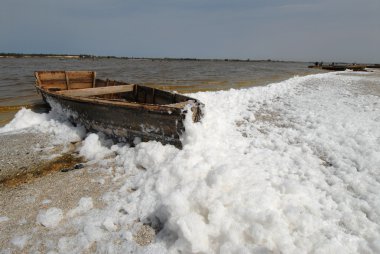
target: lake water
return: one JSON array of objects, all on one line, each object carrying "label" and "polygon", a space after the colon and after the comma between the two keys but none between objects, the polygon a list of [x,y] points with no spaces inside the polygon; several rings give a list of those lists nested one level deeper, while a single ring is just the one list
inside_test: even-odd
[{"label": "lake water", "polygon": [[254,86],[260,86],[279,81],[298,75],[305,75],[320,72],[320,70],[308,69],[307,63],[291,62],[271,62],[267,61],[253,62],[218,61],[199,61],[165,60],[127,59],[69,59],[47,58],[0,58],[0,127],[10,120],[21,106],[32,106],[42,102],[34,87],[34,71],[41,70],[96,70],[98,78],[124,81],[169,90],[174,90],[180,93],[184,93],[200,91],[223,90],[234,88],[242,88]]}]

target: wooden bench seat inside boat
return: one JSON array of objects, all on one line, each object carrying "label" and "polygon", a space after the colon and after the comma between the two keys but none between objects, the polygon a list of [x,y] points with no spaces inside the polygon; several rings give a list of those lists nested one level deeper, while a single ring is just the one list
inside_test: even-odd
[{"label": "wooden bench seat inside boat", "polygon": [[83,97],[87,97],[103,95],[109,94],[120,93],[128,92],[133,91],[134,87],[134,85],[117,85],[119,86],[100,87],[92,88],[78,89],[66,90],[62,90],[55,92],[58,94],[68,96]]}]

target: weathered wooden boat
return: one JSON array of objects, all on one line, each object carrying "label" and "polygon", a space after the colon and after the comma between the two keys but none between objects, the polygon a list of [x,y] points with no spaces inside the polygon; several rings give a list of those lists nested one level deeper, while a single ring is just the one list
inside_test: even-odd
[{"label": "weathered wooden boat", "polygon": [[37,90],[42,96],[44,101],[54,108],[58,104],[73,123],[80,124],[90,131],[99,131],[119,141],[132,142],[138,137],[142,141],[156,140],[165,144],[171,144],[181,148],[180,136],[185,130],[183,121],[188,109],[192,111],[193,122],[199,121],[202,115],[201,110],[202,103],[195,99],[179,94],[140,85],[110,80],[96,79],[96,73],[91,71],[35,71],[36,81],[35,85]]}]

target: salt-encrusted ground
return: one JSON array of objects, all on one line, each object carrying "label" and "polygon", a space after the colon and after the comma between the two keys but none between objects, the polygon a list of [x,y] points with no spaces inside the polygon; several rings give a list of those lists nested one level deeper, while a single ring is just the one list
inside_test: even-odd
[{"label": "salt-encrusted ground", "polygon": [[[128,252],[155,253],[164,252],[201,253],[380,253],[380,80],[379,73],[360,73],[344,72],[298,77],[269,86],[240,90],[192,94],[206,104],[204,117],[201,123],[193,124],[188,121],[183,150],[153,142],[142,143],[133,148],[122,144],[114,145],[95,134],[88,134],[77,151],[89,160],[86,170],[98,171],[97,180],[109,187],[99,193],[101,204],[96,206],[97,198],[84,195],[74,207],[61,207],[56,200],[44,203],[44,208],[34,212],[35,216],[25,219],[36,226],[21,231],[11,213],[0,214],[0,226],[14,225],[11,238],[2,248],[4,253],[16,250],[44,251],[54,253],[124,253]],[[51,133],[53,128],[58,141],[65,143],[84,136],[83,132],[65,123],[61,126],[55,112],[43,116],[24,110],[4,130],[19,129],[19,122],[38,118],[33,128]],[[65,139],[61,138],[60,127],[65,129]]]},{"label": "salt-encrusted ground", "polygon": [[0,182],[8,178],[11,178],[20,174],[25,174],[39,166],[38,164],[41,160],[40,158],[44,156],[49,156],[51,151],[44,150],[46,146],[50,146],[51,140],[45,135],[38,133],[32,135],[29,133],[14,133],[10,134],[0,134]]}]

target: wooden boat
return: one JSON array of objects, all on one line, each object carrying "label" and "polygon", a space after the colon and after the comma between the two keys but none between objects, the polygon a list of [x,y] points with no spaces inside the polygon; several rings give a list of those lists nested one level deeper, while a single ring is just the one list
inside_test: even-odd
[{"label": "wooden boat", "polygon": [[191,109],[194,123],[201,119],[201,103],[197,100],[186,96],[140,85],[116,81],[96,79],[96,72],[88,71],[35,71],[36,81],[35,85],[37,90],[42,96],[44,101],[54,108],[58,104],[73,123],[83,125],[88,131],[100,131],[113,138],[125,142],[133,142],[137,137],[143,141],[155,140],[167,144],[171,144],[181,148],[180,136],[185,130],[183,122],[187,110]]}]

